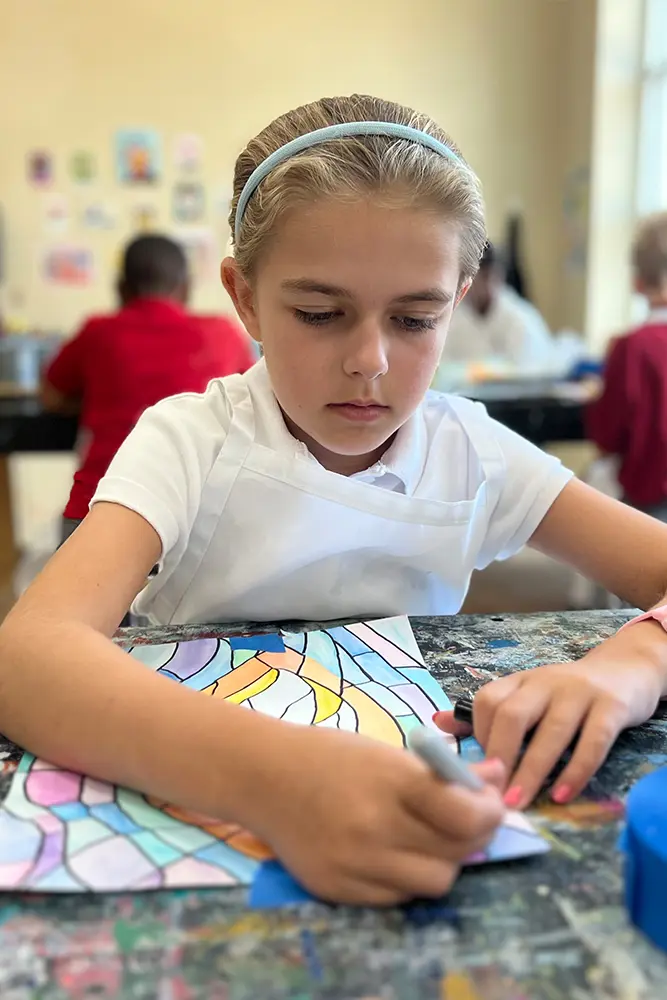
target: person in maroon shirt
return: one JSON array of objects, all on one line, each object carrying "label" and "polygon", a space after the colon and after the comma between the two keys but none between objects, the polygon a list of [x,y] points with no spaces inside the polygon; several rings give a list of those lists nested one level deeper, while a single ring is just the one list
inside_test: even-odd
[{"label": "person in maroon shirt", "polygon": [[187,261],[181,246],[162,235],[145,235],[134,240],[126,247],[118,289],[121,307],[115,314],[90,318],[76,336],[65,344],[48,366],[42,382],[42,402],[46,409],[56,412],[80,412],[81,460],[64,513],[62,538],[66,539],[87,514],[89,503],[112,458],[145,409],[168,396],[188,391],[202,392],[213,378],[246,371],[256,361],[248,337],[231,321],[221,317],[196,317],[185,311],[189,288]]},{"label": "person in maroon shirt", "polygon": [[619,480],[626,503],[667,522],[667,212],[646,219],[640,227],[633,248],[632,259],[636,291],[646,297],[651,312],[642,325],[611,343],[605,366],[601,396],[587,408],[587,435],[602,451],[620,457]]}]

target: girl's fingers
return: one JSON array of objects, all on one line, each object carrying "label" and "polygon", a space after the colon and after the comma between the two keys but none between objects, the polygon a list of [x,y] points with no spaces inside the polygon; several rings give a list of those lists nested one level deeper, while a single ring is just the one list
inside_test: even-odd
[{"label": "girl's fingers", "polygon": [[506,797],[507,804],[514,808],[523,808],[528,805],[539,791],[547,777],[575,736],[590,707],[590,701],[586,701],[563,698],[550,705],[531,739],[519,765],[509,782],[510,787]]},{"label": "girl's fingers", "polygon": [[486,783],[500,791],[504,789],[507,779],[507,773],[502,761],[496,758],[488,758],[472,766],[472,769],[476,771],[481,779]]},{"label": "girl's fingers", "polygon": [[438,898],[445,895],[450,889],[458,873],[459,868],[457,864],[448,859],[428,857],[410,852],[397,851],[383,859],[372,871],[364,871],[364,881],[368,880],[375,883],[378,896],[393,896],[394,900],[408,900],[420,897],[427,898]]},{"label": "girl's fingers", "polygon": [[472,727],[455,719],[452,711],[438,711],[433,717],[433,721],[438,728],[442,731],[460,738],[471,736],[473,731]]},{"label": "girl's fingers", "polygon": [[559,777],[552,791],[552,798],[559,803],[567,802],[580,792],[603,763],[617,737],[626,724],[625,707],[612,698],[598,698],[593,705],[584,724],[571,759]]},{"label": "girl's fingers", "polygon": [[490,683],[481,688],[476,694],[473,703],[474,735],[485,749],[488,756],[495,756],[489,749],[488,743],[495,716],[501,705],[511,696],[515,696],[526,679],[526,674],[519,672]]},{"label": "girl's fingers", "polygon": [[[442,856],[442,851],[455,842],[469,843],[473,838],[484,837],[492,833],[500,822],[504,813],[504,807],[498,790],[489,785],[482,790],[473,792],[460,786],[445,783],[431,776],[426,784],[417,781],[406,797],[405,805],[410,814],[424,829],[416,846],[418,850],[428,845],[421,838],[428,834],[432,837],[436,856]],[[408,839],[401,841],[407,845],[411,843]]]},{"label": "girl's fingers", "polygon": [[[551,698],[551,692],[544,686],[526,684],[510,697],[506,697],[500,704],[494,714],[486,747],[486,754],[492,758],[498,758],[504,763],[508,776],[512,774],[522,750],[525,736],[539,721],[546,712]],[[514,808],[516,803],[505,798],[506,803]],[[510,791],[514,784],[511,780]]]}]

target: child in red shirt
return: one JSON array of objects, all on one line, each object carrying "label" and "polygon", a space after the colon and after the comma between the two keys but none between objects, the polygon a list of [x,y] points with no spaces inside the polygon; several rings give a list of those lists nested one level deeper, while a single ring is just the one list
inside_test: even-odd
[{"label": "child in red shirt", "polygon": [[118,289],[121,307],[115,314],[90,318],[74,338],[65,344],[46,370],[42,387],[42,402],[47,409],[57,412],[80,410],[82,457],[64,514],[63,539],[67,538],[86,515],[90,501],[113,456],[146,408],[169,396],[188,391],[202,392],[212,378],[246,371],[255,361],[248,337],[231,321],[221,317],[195,317],[185,310],[189,289],[187,261],[181,246],[162,235],[145,235],[134,240],[126,247]]},{"label": "child in red shirt", "polygon": [[667,212],[647,218],[640,227],[633,248],[632,260],[635,278],[635,289],[649,301],[650,313],[643,325],[612,341],[605,366],[603,392],[589,408],[587,416],[587,434],[602,451],[620,457],[619,479],[626,503],[667,522]]}]

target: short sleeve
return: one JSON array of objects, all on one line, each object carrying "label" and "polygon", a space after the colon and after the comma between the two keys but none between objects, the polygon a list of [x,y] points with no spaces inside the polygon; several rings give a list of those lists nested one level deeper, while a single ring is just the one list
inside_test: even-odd
[{"label": "short sleeve", "polygon": [[185,394],[165,400],[145,411],[114,457],[91,502],[91,507],[98,502],[115,503],[137,512],[154,528],[161,540],[163,558],[176,547],[181,552],[186,546],[199,506],[203,485],[225,439],[229,423],[228,404],[220,381],[211,382],[205,394]]},{"label": "short sleeve", "polygon": [[64,396],[72,398],[79,398],[83,394],[85,378],[85,359],[92,324],[88,323],[70,340],[64,344],[45,370],[45,380]]},{"label": "short sleeve", "polygon": [[493,436],[497,460],[491,464],[493,469],[489,476],[488,487],[490,507],[487,533],[476,563],[476,569],[483,569],[495,560],[504,560],[515,554],[526,545],[563,489],[572,478],[574,473],[564,467],[558,459],[546,453],[514,432],[487,416],[489,436]]}]

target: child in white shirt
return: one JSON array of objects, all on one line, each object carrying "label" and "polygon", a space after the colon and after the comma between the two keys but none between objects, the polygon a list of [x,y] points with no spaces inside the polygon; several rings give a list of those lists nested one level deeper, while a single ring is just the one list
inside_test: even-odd
[{"label": "child in white shirt", "polygon": [[[0,631],[0,730],[39,755],[205,814],[236,821],[263,838],[306,887],[328,899],[379,904],[447,891],[461,860],[486,842],[503,816],[500,788],[515,807],[530,802],[557,757],[581,727],[580,742],[553,795],[560,802],[577,793],[602,761],[620,729],[647,719],[667,688],[667,639],[658,621],[645,622],[609,640],[579,662],[542,668],[489,684],[475,699],[475,729],[490,758],[478,767],[487,789],[477,793],[441,783],[413,756],[338,730],[294,726],[167,682],[134,661],[108,640],[130,603],[156,623],[456,612],[473,569],[511,554],[526,542],[562,559],[637,603],[650,606],[667,587],[667,527],[586,488],[555,461],[488,418],[477,404],[428,393],[453,311],[476,272],[486,239],[480,184],[447,135],[426,116],[386,101],[360,96],[322,100],[283,115],[250,142],[236,163],[231,221],[236,255],[223,261],[222,278],[250,335],[263,346],[264,360],[247,374],[213,381],[206,393],[168,399],[145,413],[101,481],[89,515],[18,603]],[[538,725],[529,750],[516,766],[524,733]],[[157,562],[159,575],[144,588],[149,569]],[[211,762],[193,774],[191,757]]]},{"label": "child in white shirt", "polygon": [[505,267],[498,250],[488,243],[481,258],[479,270],[472,282],[469,292],[453,314],[442,360],[443,366],[455,362],[482,363],[486,360],[494,359],[506,362],[520,371],[538,370],[547,367],[553,353],[553,342],[546,323],[537,309],[505,283]]}]

